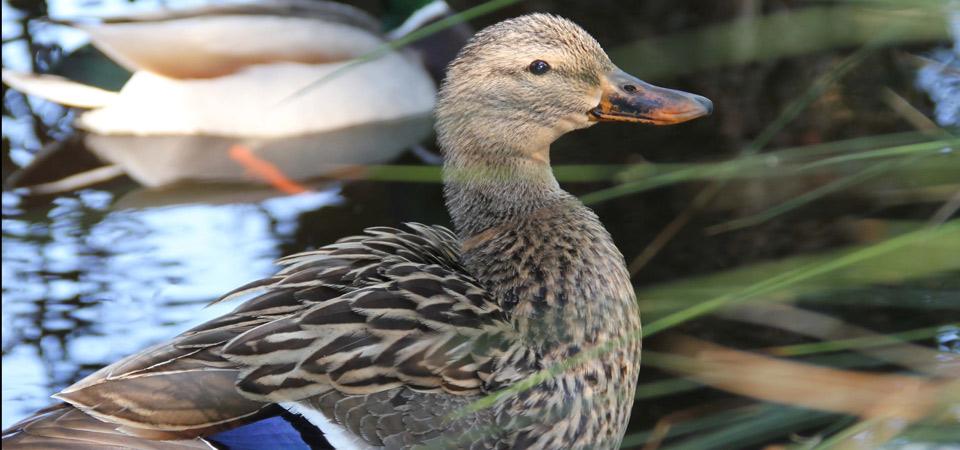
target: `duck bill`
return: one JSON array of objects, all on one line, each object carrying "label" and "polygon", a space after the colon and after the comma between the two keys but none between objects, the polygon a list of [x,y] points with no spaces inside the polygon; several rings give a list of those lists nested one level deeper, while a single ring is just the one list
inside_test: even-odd
[{"label": "duck bill", "polygon": [[704,97],[681,91],[654,86],[628,74],[619,69],[615,69],[602,78],[602,96],[598,106],[589,111],[589,115],[593,121],[606,121],[647,123],[657,125],[668,125],[680,123],[711,114],[713,109],[712,101]]}]

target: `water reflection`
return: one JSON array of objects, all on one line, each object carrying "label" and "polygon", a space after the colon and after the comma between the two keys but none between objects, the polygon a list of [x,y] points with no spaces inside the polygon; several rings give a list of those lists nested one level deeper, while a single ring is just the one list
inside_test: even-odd
[{"label": "water reflection", "polygon": [[[381,48],[386,43],[376,19],[360,9],[333,2],[250,2],[243,4],[170,5],[138,13],[120,7],[104,21],[81,19],[91,12],[79,12],[81,20],[55,17],[88,37],[91,45],[57,59],[54,66],[64,76],[44,74],[45,68],[13,70],[17,64],[4,65],[3,83],[23,94],[82,109],[73,124],[86,132],[79,140],[102,161],[115,167],[72,175],[54,186],[47,185],[34,191],[47,193],[89,186],[77,180],[99,180],[126,173],[139,183],[150,187],[167,186],[186,180],[282,183],[316,177],[346,165],[383,163],[423,140],[431,131],[431,113],[435,99],[435,85],[423,61],[449,58],[453,55],[418,55],[413,50],[389,51],[363,64],[351,65],[351,61]],[[117,72],[125,81],[120,89],[110,90],[100,87],[111,83]],[[41,157],[25,171],[42,172],[36,165],[47,162]],[[227,48],[207,41],[206,35],[232,45]],[[28,185],[20,173],[15,184]]]},{"label": "water reflection", "polygon": [[3,230],[3,426],[48,403],[47,396],[95,368],[225,312],[229,305],[203,309],[204,304],[235,287],[273,272],[272,260],[280,254],[279,243],[291,236],[302,213],[340,202],[337,188],[328,191],[274,198],[256,204],[186,205],[131,210],[109,211],[113,193],[94,190],[57,198],[48,210],[25,213],[18,208],[19,199],[13,193],[4,193]]},{"label": "water reflection", "polygon": [[272,174],[274,169],[290,180],[301,181],[351,168],[356,165],[390,161],[414,143],[421,141],[431,131],[432,121],[429,115],[418,115],[397,120],[368,123],[330,131],[273,139],[242,139],[207,136],[140,136],[88,134],[84,144],[103,160],[115,164],[141,184],[150,187],[170,186],[185,181],[229,182],[255,184],[264,184],[279,181],[270,178],[270,173],[257,172],[257,168],[267,165]]}]

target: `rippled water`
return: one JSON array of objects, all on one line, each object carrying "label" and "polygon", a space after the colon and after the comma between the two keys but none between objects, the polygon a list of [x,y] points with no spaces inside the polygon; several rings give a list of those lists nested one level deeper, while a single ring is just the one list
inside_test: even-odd
[{"label": "rippled water", "polygon": [[338,202],[337,188],[328,191],[274,199],[255,204],[165,206],[135,210],[110,211],[113,193],[89,189],[74,196],[56,198],[48,210],[21,211],[15,194],[4,194],[3,225],[3,426],[48,402],[47,397],[55,386],[63,386],[88,371],[229,310],[229,305],[203,308],[210,300],[246,282],[272,273],[272,260],[281,255],[278,242],[290,237],[300,213]]}]

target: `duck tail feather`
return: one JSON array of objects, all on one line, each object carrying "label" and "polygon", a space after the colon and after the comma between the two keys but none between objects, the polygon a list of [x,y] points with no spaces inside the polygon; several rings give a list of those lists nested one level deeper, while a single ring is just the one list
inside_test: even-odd
[{"label": "duck tail feather", "polygon": [[66,106],[91,109],[107,106],[117,98],[118,93],[79,83],[59,76],[42,74],[25,73],[4,69],[2,73],[2,82],[14,89],[27,95],[36,96]]}]

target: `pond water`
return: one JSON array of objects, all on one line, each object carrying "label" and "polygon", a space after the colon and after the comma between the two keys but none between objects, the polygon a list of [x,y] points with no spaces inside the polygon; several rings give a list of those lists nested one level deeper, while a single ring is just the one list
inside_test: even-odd
[{"label": "pond water", "polygon": [[[28,195],[22,188],[5,188],[2,197],[2,260],[3,428],[50,404],[50,395],[102,366],[229,310],[233,305],[206,306],[212,299],[244,283],[272,274],[276,257],[325,244],[375,225],[394,225],[406,221],[448,224],[438,182],[314,180],[304,192],[291,195],[265,187],[195,184],[150,189],[124,176],[91,187],[45,196]],[[760,213],[871,167],[852,162],[808,174],[780,173],[797,154],[774,153],[742,171],[763,172],[755,176],[693,176],[689,181],[598,200],[593,205],[634,270],[638,293],[661,288],[703,287],[710,275],[873,244],[936,220],[954,225],[960,176],[956,145],[940,145],[943,129],[956,131],[957,107],[958,78],[957,47],[951,47],[949,30],[940,36],[918,35],[883,46],[856,59],[856,65],[825,87],[761,147],[764,152],[793,147],[816,154],[813,145],[873,137],[876,141],[847,147],[868,150],[933,142],[938,151],[892,165],[770,219],[724,231],[709,227]],[[730,160],[761,137],[774,121],[866,43],[840,39],[817,48],[786,49],[784,54],[716,62],[692,61],[689,68],[661,74],[647,62],[652,81],[712,97],[717,111],[712,118],[675,127],[657,129],[622,125],[598,126],[563,138],[553,149],[554,165],[567,167],[566,188],[585,199],[616,184],[602,173],[624,174],[610,166],[651,162],[657,170],[689,168],[688,163]],[[939,326],[936,331],[913,342],[948,355],[960,353],[960,268],[952,258],[933,251],[908,253],[882,273],[863,267],[861,280],[827,278],[822,282],[843,284],[797,293],[793,302],[885,334]],[[527,11],[548,10],[573,18],[594,34],[623,68],[644,71],[643,46],[697,42],[698,33],[732,33],[717,26],[795,10],[776,1],[704,7],[701,2],[652,2],[627,10],[610,0],[587,10],[565,2],[522,2],[475,21],[478,26]],[[70,135],[73,113],[36,99],[29,101],[4,86],[3,178],[34,160],[42,145]],[[3,2],[4,67],[45,69],[83,42],[76,34],[32,21],[44,8],[22,11],[20,2]],[[721,318],[686,322],[677,331],[746,349],[810,342],[809,338],[781,330],[750,328]],[[636,404],[631,433],[648,429],[660,418],[720,394],[699,392]],[[98,164],[92,154],[78,155],[58,161],[56,171]],[[644,306],[644,323],[667,314],[651,303]],[[668,379],[666,372],[651,368],[642,377],[641,383]],[[945,248],[960,248],[957,230],[941,238]],[[393,164],[422,165],[421,159],[407,152]],[[697,207],[706,189],[720,181],[719,193]],[[744,44],[741,53],[764,54],[766,47]],[[668,54],[662,67],[682,61],[684,55]],[[663,230],[679,225],[675,236],[663,238]],[[51,12],[69,8],[51,0]],[[744,286],[766,276],[759,270]],[[958,26],[946,16],[942,29]]]}]

